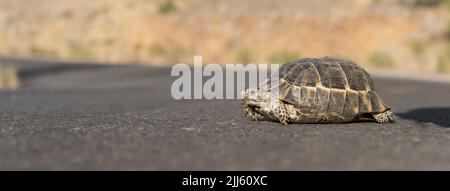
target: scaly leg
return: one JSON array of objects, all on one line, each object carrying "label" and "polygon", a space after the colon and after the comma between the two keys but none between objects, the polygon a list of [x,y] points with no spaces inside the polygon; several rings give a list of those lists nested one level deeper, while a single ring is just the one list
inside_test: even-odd
[{"label": "scaly leg", "polygon": [[386,111],[382,113],[376,114],[373,115],[373,116],[378,123],[392,123],[394,121],[394,117],[393,113],[389,110]]},{"label": "scaly leg", "polygon": [[270,100],[269,106],[272,112],[279,121],[284,125],[288,124],[289,120],[289,116],[286,108],[283,102],[276,98],[272,97]]}]

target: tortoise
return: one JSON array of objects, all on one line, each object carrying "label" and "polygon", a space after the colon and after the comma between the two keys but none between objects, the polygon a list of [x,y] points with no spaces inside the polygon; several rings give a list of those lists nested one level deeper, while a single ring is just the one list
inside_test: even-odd
[{"label": "tortoise", "polygon": [[[357,121],[363,119],[370,119],[380,123],[392,123],[394,116],[389,106],[384,103],[375,91],[375,85],[369,73],[351,61],[342,58],[330,57],[324,57],[320,58],[304,58],[286,63],[266,81],[258,85],[258,88],[251,89],[247,87],[242,93],[243,98],[242,101],[245,116],[253,120],[271,120],[278,121],[285,125],[289,123],[345,123]],[[279,88],[275,91],[275,87]],[[277,84],[278,86],[270,85]],[[276,83],[271,82],[275,80]]]}]

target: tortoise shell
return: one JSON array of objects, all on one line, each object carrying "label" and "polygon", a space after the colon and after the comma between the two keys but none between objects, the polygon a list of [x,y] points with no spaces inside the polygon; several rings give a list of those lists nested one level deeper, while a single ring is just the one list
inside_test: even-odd
[{"label": "tortoise shell", "polygon": [[287,63],[279,68],[279,78],[271,77],[279,80],[278,98],[295,106],[303,113],[323,115],[337,115],[345,117],[358,116],[367,113],[380,113],[390,109],[380,98],[375,91],[375,85],[369,74],[362,68],[350,61],[338,58],[330,57],[324,57],[322,58],[304,58]]}]

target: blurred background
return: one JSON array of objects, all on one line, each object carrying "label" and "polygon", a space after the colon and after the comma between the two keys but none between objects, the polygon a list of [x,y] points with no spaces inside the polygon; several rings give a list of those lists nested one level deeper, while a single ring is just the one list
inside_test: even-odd
[{"label": "blurred background", "polygon": [[[225,1],[213,0],[80,0],[42,0],[38,1],[16,0],[0,0],[0,56],[7,57],[46,58],[78,61],[85,60],[106,63],[141,63],[153,65],[172,65],[180,62],[192,64],[194,55],[202,55],[204,63],[282,63],[302,57],[332,55],[350,58],[367,68],[392,70],[430,74],[439,73],[450,74],[450,0],[278,0],[229,0]],[[9,78],[8,83],[16,84],[14,79]],[[5,73],[14,69],[1,69]]]}]

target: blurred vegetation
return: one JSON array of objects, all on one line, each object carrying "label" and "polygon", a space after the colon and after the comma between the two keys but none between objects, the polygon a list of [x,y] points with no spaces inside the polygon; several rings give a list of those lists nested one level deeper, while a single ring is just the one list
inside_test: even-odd
[{"label": "blurred vegetation", "polygon": [[11,49],[10,48],[6,54],[8,55],[15,56],[20,56],[20,53],[17,48],[13,47]]},{"label": "blurred vegetation", "polygon": [[450,40],[447,40],[446,48],[445,49],[441,54],[438,59],[437,70],[438,73],[446,73],[450,72]]},{"label": "blurred vegetation", "polygon": [[[450,22],[448,22],[445,34],[445,48],[443,52],[441,54],[438,59],[437,67],[436,69],[438,73],[446,73],[450,72]],[[447,4],[448,3],[450,9],[450,0],[446,0]]]},{"label": "blurred vegetation", "polygon": [[32,45],[29,50],[29,52],[32,56],[41,57],[58,57],[58,52],[56,50],[48,48],[41,47],[36,45]]},{"label": "blurred vegetation", "polygon": [[440,73],[448,73],[450,64],[450,58],[449,60],[448,56],[443,56],[439,57],[437,68],[437,72]]},{"label": "blurred vegetation", "polygon": [[293,60],[299,59],[300,58],[300,54],[294,51],[284,50],[280,50],[282,51],[278,51],[271,54],[268,58],[269,63],[274,63],[283,64]]},{"label": "blurred vegetation", "polygon": [[403,2],[408,2],[413,5],[418,7],[423,6],[436,6],[440,4],[444,1],[447,1],[445,0],[403,0]]},{"label": "blurred vegetation", "polygon": [[164,63],[168,63],[172,64],[177,63],[184,60],[182,59],[186,57],[189,55],[194,55],[195,49],[190,49],[186,47],[176,43],[172,41],[168,41],[164,44],[158,43],[153,43],[148,47],[148,51],[149,55],[155,58],[162,59],[162,60],[158,62]]},{"label": "blurred vegetation", "polygon": [[90,50],[82,46],[75,44],[71,44],[70,47],[70,56],[71,58],[80,59],[89,59],[93,57],[93,55]]},{"label": "blurred vegetation", "polygon": [[162,55],[166,53],[166,52],[165,48],[160,44],[158,43],[154,43],[149,46],[149,51],[150,55],[155,56]]},{"label": "blurred vegetation", "polygon": [[450,0],[443,0],[445,4],[447,7],[448,8],[450,9]]},{"label": "blurred vegetation", "polygon": [[0,5],[4,14],[0,14],[0,36],[4,37],[0,46],[0,54],[20,56],[55,57],[61,59],[94,59],[99,62],[126,63],[137,60],[142,63],[172,65],[179,61],[192,65],[194,55],[200,55],[212,63],[222,64],[233,63],[283,63],[303,57],[317,57],[331,55],[337,55],[348,58],[368,67],[396,68],[417,72],[435,73],[445,69],[447,57],[444,48],[450,39],[450,8],[450,0],[347,0],[343,1],[327,0],[245,0],[212,1],[208,0],[122,0],[118,1],[102,0],[67,0],[63,1],[51,0],[29,1],[1,0]]},{"label": "blurred vegetation", "polygon": [[143,47],[142,43],[136,43],[133,48],[134,50],[134,52],[138,52],[141,51],[141,50]]},{"label": "blurred vegetation", "polygon": [[447,25],[446,29],[445,34],[444,34],[447,41],[448,42],[450,42],[450,22],[448,22]]},{"label": "blurred vegetation", "polygon": [[381,68],[392,68],[394,65],[394,61],[390,54],[386,51],[376,51],[368,56],[368,63],[374,67]]},{"label": "blurred vegetation", "polygon": [[426,47],[425,43],[422,42],[417,40],[411,40],[410,43],[410,47],[412,51],[415,55],[420,55],[424,52]]},{"label": "blurred vegetation", "polygon": [[235,60],[236,62],[244,64],[248,64],[254,61],[254,58],[252,53],[250,49],[246,48],[239,48],[236,53]]},{"label": "blurred vegetation", "polygon": [[0,89],[14,89],[18,88],[20,82],[17,74],[17,70],[13,67],[11,66],[7,66],[0,63]]},{"label": "blurred vegetation", "polygon": [[159,6],[159,12],[164,15],[164,14],[168,14],[176,11],[177,9],[173,1],[174,0],[166,0],[162,2],[161,2]]}]

